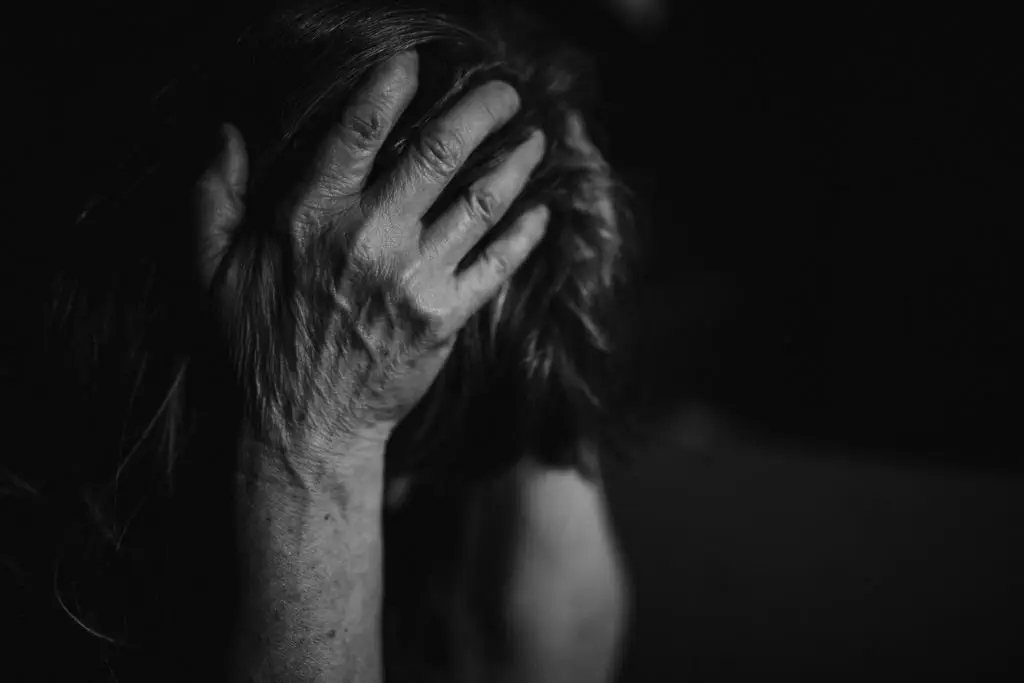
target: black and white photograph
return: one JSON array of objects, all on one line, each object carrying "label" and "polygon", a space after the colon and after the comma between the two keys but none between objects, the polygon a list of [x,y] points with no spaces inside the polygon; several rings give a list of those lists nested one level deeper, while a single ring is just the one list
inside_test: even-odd
[{"label": "black and white photograph", "polygon": [[1021,295],[1013,295],[1024,223],[1024,59],[1013,4],[723,3],[652,0],[84,0],[70,4],[15,2],[5,10],[5,216],[3,232],[0,490],[0,678],[4,683],[724,683],[766,680],[831,682],[1024,680],[1024,423],[1020,416]]}]

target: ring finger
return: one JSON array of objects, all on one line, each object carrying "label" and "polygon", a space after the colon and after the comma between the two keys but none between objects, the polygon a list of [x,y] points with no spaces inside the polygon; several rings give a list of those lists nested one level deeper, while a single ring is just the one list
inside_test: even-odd
[{"label": "ring finger", "polygon": [[545,140],[542,132],[536,131],[505,160],[496,170],[474,183],[466,194],[443,213],[434,224],[426,230],[422,250],[427,259],[434,259],[437,265],[452,272],[489,229],[499,222],[509,207],[519,195],[529,179],[530,174],[543,158],[545,147]]}]

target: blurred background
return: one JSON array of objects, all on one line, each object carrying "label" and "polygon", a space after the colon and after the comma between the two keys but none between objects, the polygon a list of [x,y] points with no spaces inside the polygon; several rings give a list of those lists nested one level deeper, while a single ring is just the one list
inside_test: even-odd
[{"label": "blurred background", "polygon": [[1024,662],[1021,442],[1011,389],[1020,308],[1009,282],[1021,218],[1019,140],[1021,66],[1005,17],[975,13],[910,12],[862,4],[815,10],[754,3],[739,10],[722,4],[609,0],[586,21],[572,20],[579,4],[536,3],[598,57],[605,86],[610,155],[638,192],[650,223],[639,300],[646,319],[635,356],[652,438],[634,466],[610,478],[613,510],[633,573],[636,606],[622,681],[728,681],[759,673],[834,680],[884,680],[903,676],[1009,674]]},{"label": "blurred background", "polygon": [[[975,10],[914,12],[860,3],[825,9],[637,0],[519,2],[547,19],[594,57],[601,79],[605,151],[636,194],[646,255],[635,277],[638,320],[631,388],[646,438],[630,465],[608,470],[612,510],[635,586],[634,621],[620,681],[728,681],[757,673],[836,680],[887,679],[898,675],[1007,673],[1023,668],[1024,506],[1020,425],[1012,392],[1018,306],[1009,281],[1021,219],[1019,146],[1021,70],[1010,18]],[[90,107],[71,104],[109,95],[110,82],[94,64],[117,60],[120,43],[102,38],[135,31],[134,50],[161,21],[185,16],[180,3],[131,4],[121,1],[82,3],[67,16],[78,31],[56,32],[46,21],[29,24],[35,51],[58,56],[55,67],[34,62],[28,97],[14,111],[29,132],[48,103],[62,117],[56,130],[88,137]],[[15,158],[26,160],[25,186],[52,170],[52,142],[33,135],[12,135]]]}]

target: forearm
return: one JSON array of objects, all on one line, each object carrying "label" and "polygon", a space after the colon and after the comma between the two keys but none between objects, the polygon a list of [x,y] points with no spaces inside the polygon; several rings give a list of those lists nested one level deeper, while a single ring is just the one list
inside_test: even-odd
[{"label": "forearm", "polygon": [[362,441],[354,442],[345,452],[330,457],[280,453],[252,443],[243,444],[239,464],[237,503],[243,582],[242,612],[233,653],[235,680],[268,682],[315,681],[378,683],[382,680],[380,621],[383,576],[382,564],[381,505],[383,481],[383,442]]}]

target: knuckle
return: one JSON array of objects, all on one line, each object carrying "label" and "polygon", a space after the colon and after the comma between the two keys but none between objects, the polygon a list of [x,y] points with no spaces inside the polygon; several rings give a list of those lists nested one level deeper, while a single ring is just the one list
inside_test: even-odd
[{"label": "knuckle", "polygon": [[503,279],[509,275],[515,267],[513,261],[507,253],[497,251],[489,249],[485,252],[484,259],[490,269],[494,274]]},{"label": "knuckle", "polygon": [[397,317],[401,320],[401,324],[413,341],[420,342],[434,338],[444,326],[445,312],[432,297],[425,293],[404,291],[395,294],[393,304]]},{"label": "knuckle", "polygon": [[348,246],[345,254],[346,264],[351,270],[358,272],[364,275],[377,275],[380,268],[372,248],[365,239],[359,238],[354,238]]},{"label": "knuckle", "polygon": [[380,254],[373,243],[367,231],[363,230],[343,231],[333,237],[333,245],[344,262],[345,269],[359,273],[364,276],[378,276],[381,272],[385,255]]},{"label": "knuckle", "polygon": [[352,146],[358,149],[364,149],[375,146],[381,142],[385,128],[383,115],[377,107],[369,106],[351,114],[346,123],[346,132]]},{"label": "knuckle", "polygon": [[391,289],[402,288],[403,281],[401,276],[404,268],[402,256],[388,249],[382,244],[379,235],[362,234],[353,246],[354,256],[362,265],[364,274],[371,275],[375,281],[386,284]]},{"label": "knuckle", "polygon": [[471,216],[480,220],[490,223],[494,222],[498,214],[502,203],[500,198],[493,190],[486,188],[478,188],[470,191],[466,200]]},{"label": "knuckle", "polygon": [[455,135],[433,134],[423,136],[418,146],[418,153],[421,163],[431,174],[445,176],[453,174],[458,168],[460,143]]},{"label": "knuckle", "polygon": [[421,275],[419,264],[415,262],[407,264],[397,273],[396,282],[401,291],[405,292],[409,297],[415,297],[420,288],[419,283]]},{"label": "knuckle", "polygon": [[432,296],[428,293],[417,293],[409,293],[409,306],[414,317],[428,327],[434,329],[442,326],[446,317],[447,312],[438,297]]},{"label": "knuckle", "polygon": [[447,307],[442,292],[423,278],[419,268],[413,266],[407,268],[398,281],[396,288],[405,304],[407,315],[411,318],[429,326],[436,326],[441,324],[447,315]]}]

